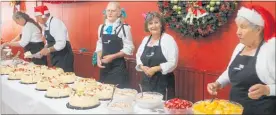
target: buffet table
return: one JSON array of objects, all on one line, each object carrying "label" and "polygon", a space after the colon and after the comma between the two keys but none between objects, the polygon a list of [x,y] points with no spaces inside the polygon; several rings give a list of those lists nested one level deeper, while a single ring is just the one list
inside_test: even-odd
[{"label": "buffet table", "polygon": [[[91,109],[87,110],[75,110],[69,109],[65,106],[68,102],[68,98],[58,99],[51,99],[44,97],[45,93],[45,91],[39,91],[35,90],[35,84],[27,85],[21,84],[20,85],[19,80],[7,80],[8,75],[1,75],[1,99],[2,97],[1,104],[1,113],[4,114],[108,114],[108,110],[106,109],[106,105],[108,101],[101,101],[101,105],[96,108]],[[139,108],[138,106],[134,105],[134,113],[137,114],[159,114],[159,112],[154,110],[146,109]]]}]

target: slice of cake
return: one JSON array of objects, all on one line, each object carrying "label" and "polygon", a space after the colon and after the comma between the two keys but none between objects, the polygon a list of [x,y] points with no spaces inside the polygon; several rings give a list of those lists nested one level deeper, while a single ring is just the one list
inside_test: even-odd
[{"label": "slice of cake", "polygon": [[71,88],[66,84],[61,83],[57,85],[53,85],[48,88],[46,93],[46,97],[55,98],[59,98],[68,97],[71,92]]},{"label": "slice of cake", "polygon": [[9,65],[5,66],[2,66],[1,64],[0,68],[1,66],[0,73],[0,74],[5,75],[7,75],[13,72],[15,68],[14,67]]},{"label": "slice of cake", "polygon": [[97,91],[97,94],[100,100],[108,100],[112,98],[113,88],[114,90],[114,85],[110,84],[101,84],[99,85],[98,86],[98,87],[96,91]]},{"label": "slice of cake", "polygon": [[80,90],[91,89],[95,87],[97,87],[97,83],[95,79],[89,78],[78,78],[73,85],[74,90]]},{"label": "slice of cake", "polygon": [[21,77],[21,83],[32,84],[33,83],[37,83],[39,81],[40,77],[41,76],[36,76],[36,74],[29,72],[27,73],[23,73]]},{"label": "slice of cake", "polygon": [[60,79],[62,83],[73,83],[76,79],[77,78],[75,74],[76,73],[70,72],[66,72],[62,74],[60,74]]},{"label": "slice of cake", "polygon": [[13,70],[11,74],[10,72],[8,79],[11,80],[20,80],[24,72],[24,69],[22,68],[17,68]]},{"label": "slice of cake", "polygon": [[46,91],[51,85],[55,86],[59,84],[61,82],[56,79],[58,78],[53,77],[49,77],[43,76],[38,82],[36,85],[36,89],[38,90],[42,90]]},{"label": "slice of cake", "polygon": [[49,77],[44,77],[46,76],[43,77],[37,82],[36,87],[37,90],[47,90],[47,88],[51,86],[50,79]]},{"label": "slice of cake", "polygon": [[10,73],[8,77],[8,80],[20,80],[21,78],[21,74],[17,74],[15,71],[14,73]]},{"label": "slice of cake", "polygon": [[79,91],[72,91],[74,92],[70,95],[69,100],[69,104],[74,107],[87,108],[92,108],[98,106],[100,103],[98,97],[96,96],[96,92],[92,93],[89,94],[82,90],[77,90]]}]

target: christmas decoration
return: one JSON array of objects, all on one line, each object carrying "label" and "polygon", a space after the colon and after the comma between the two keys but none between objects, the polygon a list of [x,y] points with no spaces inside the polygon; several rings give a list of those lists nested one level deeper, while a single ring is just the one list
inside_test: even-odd
[{"label": "christmas decoration", "polygon": [[238,6],[238,2],[234,1],[222,1],[218,0],[204,1],[186,1],[173,0],[169,1],[158,1],[159,10],[161,11],[169,27],[185,36],[194,38],[205,37],[213,33],[221,26],[226,23],[231,14],[236,10]]},{"label": "christmas decoration", "polygon": [[26,10],[25,2],[24,1],[20,1],[12,0],[11,2],[10,0],[10,5],[14,8],[13,10],[13,14],[14,13],[18,11],[25,12]]}]

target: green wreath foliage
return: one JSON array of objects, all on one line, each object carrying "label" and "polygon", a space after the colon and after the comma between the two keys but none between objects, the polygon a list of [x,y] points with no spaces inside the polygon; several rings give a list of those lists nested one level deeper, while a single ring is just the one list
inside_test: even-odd
[{"label": "green wreath foliage", "polygon": [[[223,1],[217,0],[205,1],[201,1],[200,5],[196,4],[200,1],[187,1],[172,0],[170,1],[158,1],[158,6],[165,19],[165,20],[169,27],[179,33],[183,36],[190,37],[194,38],[205,37],[216,31],[221,26],[227,23],[228,19],[231,15],[236,10],[238,6],[238,2],[234,1]],[[192,18],[192,22],[190,17],[188,18],[186,17],[189,11],[189,8],[205,10],[208,14],[202,17],[198,18]]]}]

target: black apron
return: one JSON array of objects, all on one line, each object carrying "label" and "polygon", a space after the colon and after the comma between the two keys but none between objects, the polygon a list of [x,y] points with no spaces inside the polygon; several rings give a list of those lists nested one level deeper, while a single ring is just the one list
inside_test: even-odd
[{"label": "black apron", "polygon": [[[74,72],[73,63],[74,65],[74,58],[71,46],[69,42],[67,41],[66,40],[66,45],[63,50],[52,52],[50,53],[51,61],[52,66],[59,67],[63,69],[65,73],[66,72]],[[53,46],[56,43],[54,38],[50,33],[50,24],[53,17],[50,19],[49,26],[49,30],[45,30],[45,37],[47,41],[48,45],[48,48]]]},{"label": "black apron", "polygon": [[[100,71],[100,82],[111,84],[119,84],[118,88],[124,88],[128,87],[128,75],[126,67],[126,63],[124,57],[120,57],[122,58],[117,58],[108,63],[102,63],[103,66],[105,66],[105,68],[101,68]],[[104,24],[101,29],[100,36],[102,40],[102,55],[101,60],[104,56],[117,53],[123,48],[123,44],[122,37],[121,39],[118,35],[122,29],[123,33],[124,31],[124,36],[126,35],[124,29],[124,25],[127,25],[125,24],[120,24],[115,30],[115,34],[103,34],[103,29],[105,25],[106,24]],[[116,31],[119,26],[120,28],[117,33]]]},{"label": "black apron", "polygon": [[[174,98],[175,94],[175,83],[174,76],[173,72],[164,75],[160,72],[156,72],[152,77],[148,77],[145,73],[143,73],[143,77],[141,83],[143,90],[144,91],[148,91],[157,92],[162,93],[165,99],[166,89],[167,87],[168,89],[168,99]],[[144,50],[140,58],[143,64],[143,66],[154,67],[154,66],[158,66],[162,63],[168,62],[167,61],[162,52],[161,45],[160,47],[161,42],[161,38],[160,37],[159,44],[160,45],[156,46],[150,47],[147,45],[151,39],[152,36],[151,35],[144,47]]]},{"label": "black apron", "polygon": [[247,115],[256,114],[271,114],[276,113],[276,100],[275,96],[263,96],[256,100],[254,100],[248,97],[248,91],[250,87],[256,84],[264,84],[259,78],[256,71],[256,64],[257,56],[259,52],[261,45],[262,47],[263,42],[262,42],[259,47],[258,47],[254,56],[243,56],[239,54],[243,51],[240,51],[229,67],[229,73],[228,71],[229,76],[232,86],[230,92],[230,100],[240,103],[244,108],[243,114],[249,114]]},{"label": "black apron", "polygon": [[[29,42],[28,45],[27,44],[24,48],[24,52],[30,51],[32,54],[36,54],[38,52],[42,49],[44,48],[44,43],[42,42],[36,42],[38,43],[33,42]],[[32,63],[33,62],[34,64],[41,65],[47,65],[47,57],[45,56],[44,55],[41,59],[37,58],[32,58],[30,59]]]}]

